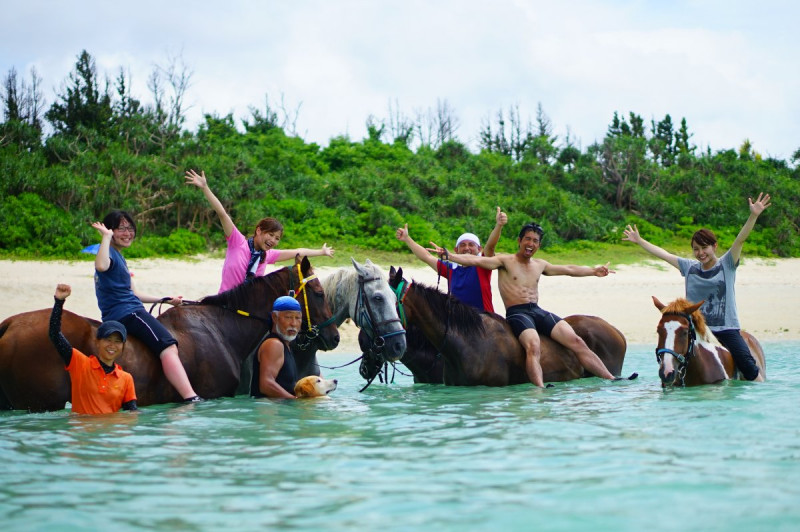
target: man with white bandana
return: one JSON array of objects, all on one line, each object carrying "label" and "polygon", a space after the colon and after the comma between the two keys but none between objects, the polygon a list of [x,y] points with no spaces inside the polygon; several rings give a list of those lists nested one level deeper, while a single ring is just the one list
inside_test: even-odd
[{"label": "man with white bandana", "polygon": [[294,387],[298,379],[298,374],[295,360],[289,344],[295,339],[300,330],[302,323],[301,307],[297,300],[289,296],[281,296],[275,300],[272,310],[273,325],[270,333],[262,343],[253,362],[253,369],[251,385],[251,396],[287,399],[295,399]]},{"label": "man with white bandana", "polygon": [[[440,275],[448,280],[450,288],[450,293],[464,303],[474,307],[480,311],[494,312],[492,301],[491,280],[492,270],[476,266],[461,266],[445,260],[438,259],[429,252],[433,251],[441,255],[444,250],[431,241],[432,248],[424,248],[413,240],[409,234],[407,223],[403,228],[398,228],[396,232],[397,239],[406,243],[415,256],[430,266]],[[490,257],[495,255],[495,248],[500,236],[503,227],[507,222],[507,216],[498,205],[496,216],[496,224],[487,241],[485,249],[481,247],[479,238],[474,233],[463,233],[457,240],[455,248],[456,253]]]}]

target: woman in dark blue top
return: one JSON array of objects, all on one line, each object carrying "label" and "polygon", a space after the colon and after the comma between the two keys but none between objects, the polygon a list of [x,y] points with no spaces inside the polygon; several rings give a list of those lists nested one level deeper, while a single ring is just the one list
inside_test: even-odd
[{"label": "woman in dark blue top", "polygon": [[[131,245],[136,235],[136,226],[131,215],[124,211],[112,211],[102,221],[91,224],[102,236],[95,262],[95,282],[96,294],[103,321],[114,320],[124,323],[129,335],[134,336],[147,345],[150,350],[160,358],[165,376],[178,392],[185,402],[194,402],[202,400],[195,392],[178,355],[177,341],[162,324],[147,311],[142,303],[151,303],[160,302],[162,298],[146,295],[135,289],[125,260],[119,251]],[[175,306],[182,304],[182,296],[170,298],[169,303]]]}]

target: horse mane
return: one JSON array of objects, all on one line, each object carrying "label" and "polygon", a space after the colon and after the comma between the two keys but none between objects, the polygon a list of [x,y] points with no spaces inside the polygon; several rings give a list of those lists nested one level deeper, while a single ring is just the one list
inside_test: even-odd
[{"label": "horse mane", "polygon": [[462,302],[450,295],[444,294],[435,288],[415,282],[413,284],[419,292],[425,303],[429,306],[433,313],[445,319],[449,319],[449,326],[456,331],[462,334],[483,334],[485,331],[484,324],[479,311],[473,307]]},{"label": "horse mane", "polygon": [[[355,298],[358,288],[358,281],[359,273],[353,268],[344,267],[335,271],[321,280],[323,290],[328,300],[332,313],[336,314],[339,309],[338,307],[339,303],[345,304]],[[380,268],[372,263],[361,264],[361,267],[368,271],[371,277],[375,277],[386,280]]]},{"label": "horse mane", "polygon": [[199,304],[223,307],[241,308],[251,301],[252,293],[253,289],[258,287],[263,284],[270,288],[274,288],[279,283],[278,274],[288,268],[284,267],[263,276],[257,276],[227,291],[217,294],[207,296],[199,300]]},{"label": "horse mane", "polygon": [[[347,295],[352,292],[357,272],[351,268],[340,268],[321,280],[322,287],[330,305],[334,305],[337,300],[342,297],[341,301],[348,301]],[[336,313],[337,309],[331,308],[332,312]]]},{"label": "horse mane", "polygon": [[[710,334],[704,317],[698,308],[691,315],[695,329],[699,337],[708,342],[713,342],[713,339]],[[662,315],[671,313],[686,314],[689,307],[695,304],[684,298],[678,298],[665,306],[662,311]]]}]

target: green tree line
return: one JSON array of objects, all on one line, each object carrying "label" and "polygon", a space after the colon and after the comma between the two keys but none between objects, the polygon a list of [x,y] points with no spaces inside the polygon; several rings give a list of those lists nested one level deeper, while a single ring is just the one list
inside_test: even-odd
[{"label": "green tree line", "polygon": [[[243,233],[249,233],[260,218],[273,215],[285,224],[284,247],[330,244],[391,251],[405,248],[394,237],[395,228],[407,222],[416,241],[450,243],[464,230],[487,236],[493,226],[496,205],[508,212],[510,235],[525,222],[536,219],[546,230],[545,246],[582,246],[589,242],[619,242],[623,225],[634,222],[652,243],[688,238],[698,227],[711,227],[727,247],[747,217],[747,198],[763,190],[773,195],[773,206],[762,215],[745,248],[750,255],[800,257],[800,148],[789,162],[759,155],[746,140],[738,149],[700,152],[693,144],[686,118],[675,124],[669,115],[648,124],[637,113],[615,113],[603,139],[581,150],[568,138],[559,140],[540,105],[534,122],[524,123],[515,107],[486,120],[479,134],[479,151],[475,153],[456,137],[457,117],[445,101],[427,115],[409,119],[396,110],[384,119],[369,117],[365,139],[336,136],[325,148],[294,135],[290,114],[268,104],[237,124],[232,116],[207,115],[194,132],[184,128],[183,102],[191,74],[175,62],[165,68],[157,67],[147,82],[154,103],[144,104],[130,93],[130,76],[121,68],[113,82],[101,79],[91,55],[83,50],[55,102],[46,109],[35,70],[26,81],[12,68],[3,82],[0,133],[0,252],[6,256],[74,258],[98,237],[89,224],[117,207],[132,212],[141,230],[129,256],[194,254],[223,243],[219,222],[198,189],[183,185],[185,169],[205,170],[213,189]],[[513,250],[513,238],[503,238],[500,249]]]}]

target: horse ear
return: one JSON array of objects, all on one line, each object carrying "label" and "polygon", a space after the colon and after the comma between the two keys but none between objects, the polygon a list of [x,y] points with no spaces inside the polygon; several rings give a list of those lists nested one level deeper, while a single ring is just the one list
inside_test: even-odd
[{"label": "horse ear", "polygon": [[655,296],[651,296],[653,300],[655,306],[659,311],[663,311],[663,310],[666,306],[657,298]]},{"label": "horse ear", "polygon": [[688,314],[692,314],[695,312],[704,304],[705,300],[703,300],[690,306],[686,309],[686,313]]},{"label": "horse ear", "polygon": [[295,256],[295,265],[301,262],[301,256],[298,252]]},{"label": "horse ear", "polygon": [[358,263],[355,259],[351,257],[351,260],[355,269],[359,275],[359,276],[363,277],[367,277],[367,273],[363,267],[363,266]]},{"label": "horse ear", "polygon": [[303,272],[304,276],[306,276],[310,275],[311,269],[311,265],[309,260],[307,256],[303,256],[301,263],[301,271]]},{"label": "horse ear", "polygon": [[394,278],[396,274],[396,270],[394,266],[390,266],[389,276],[390,280],[394,279]]}]

